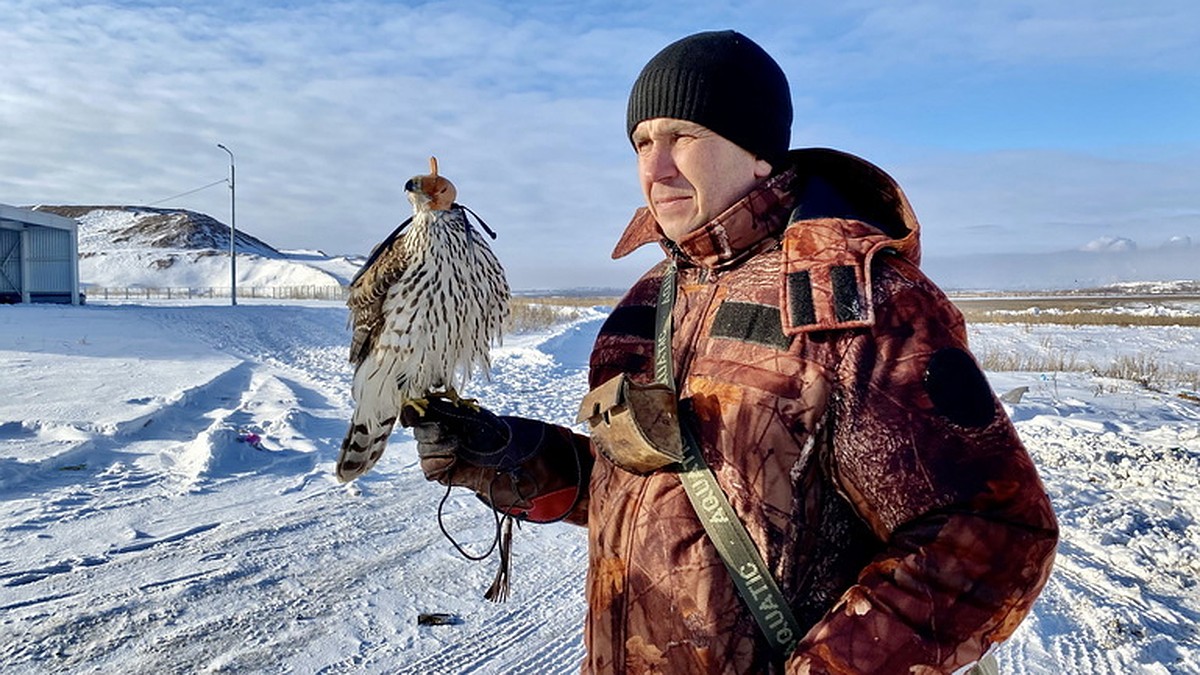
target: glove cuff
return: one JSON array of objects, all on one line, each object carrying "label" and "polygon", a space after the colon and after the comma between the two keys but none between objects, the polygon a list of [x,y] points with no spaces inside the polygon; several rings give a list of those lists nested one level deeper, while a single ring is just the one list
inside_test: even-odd
[{"label": "glove cuff", "polygon": [[477,497],[492,509],[522,521],[543,524],[561,521],[573,511],[580,498],[580,486],[572,485],[529,498],[527,507],[516,505],[506,508],[499,507],[491,503],[486,495],[477,492]]}]

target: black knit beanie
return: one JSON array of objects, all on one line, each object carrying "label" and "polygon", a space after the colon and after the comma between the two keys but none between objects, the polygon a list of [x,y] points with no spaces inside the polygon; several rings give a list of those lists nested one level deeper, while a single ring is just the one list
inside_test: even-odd
[{"label": "black knit beanie", "polygon": [[627,109],[627,133],[631,136],[640,121],[661,117],[687,120],[703,125],[779,169],[789,147],[792,118],[792,103],[786,76],[775,60],[753,41],[738,32],[727,30],[693,34],[668,45],[648,62],[633,85]]}]

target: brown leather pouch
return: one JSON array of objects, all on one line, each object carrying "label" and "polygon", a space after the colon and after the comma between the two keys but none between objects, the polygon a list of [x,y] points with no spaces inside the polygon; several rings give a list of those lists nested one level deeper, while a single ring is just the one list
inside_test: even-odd
[{"label": "brown leather pouch", "polygon": [[661,383],[641,384],[629,380],[625,374],[620,374],[594,389],[584,397],[576,422],[588,421],[592,442],[601,453],[616,465],[630,472],[644,475],[681,461],[683,455],[675,391]]}]

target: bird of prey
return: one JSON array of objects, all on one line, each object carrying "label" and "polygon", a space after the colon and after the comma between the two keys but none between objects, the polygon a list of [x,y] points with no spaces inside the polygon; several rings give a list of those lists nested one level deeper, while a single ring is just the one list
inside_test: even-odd
[{"label": "bird of prey", "polygon": [[[423,415],[429,398],[438,397],[460,402],[456,391],[478,371],[489,372],[491,344],[499,343],[509,312],[510,291],[503,269],[479,231],[467,219],[468,210],[457,202],[454,184],[438,173],[436,157],[430,159],[431,174],[412,177],[404,186],[414,214],[378,245],[350,284],[348,303],[353,331],[349,357],[355,368],[352,392],[356,407],[335,468],[340,481],[350,481],[368,471],[382,455],[396,420],[406,406]],[[494,238],[494,233],[475,215],[480,226]]]}]

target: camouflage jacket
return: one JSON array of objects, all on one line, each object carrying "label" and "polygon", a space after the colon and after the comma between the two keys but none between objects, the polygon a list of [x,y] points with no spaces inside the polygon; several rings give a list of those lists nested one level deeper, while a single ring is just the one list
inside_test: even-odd
[{"label": "camouflage jacket", "polygon": [[[1057,537],[1057,523],[1033,464],[967,348],[966,330],[959,312],[919,269],[918,224],[906,199],[891,177],[858,158],[831,150],[793,150],[793,165],[666,252],[679,262],[678,296],[674,310],[673,358],[678,391],[694,413],[684,421],[692,426],[710,466],[774,575],[806,635],[786,662],[776,662],[687,499],[678,474],[666,470],[639,477],[596,456],[586,497],[572,520],[590,529],[586,673],[949,673],[976,660],[990,646],[1007,638],[1027,613],[1049,574]],[[602,327],[591,358],[592,387],[623,371],[642,381],[653,381],[654,310],[665,260],[634,284]],[[640,209],[614,251],[615,258],[661,238],[650,214]]]}]

